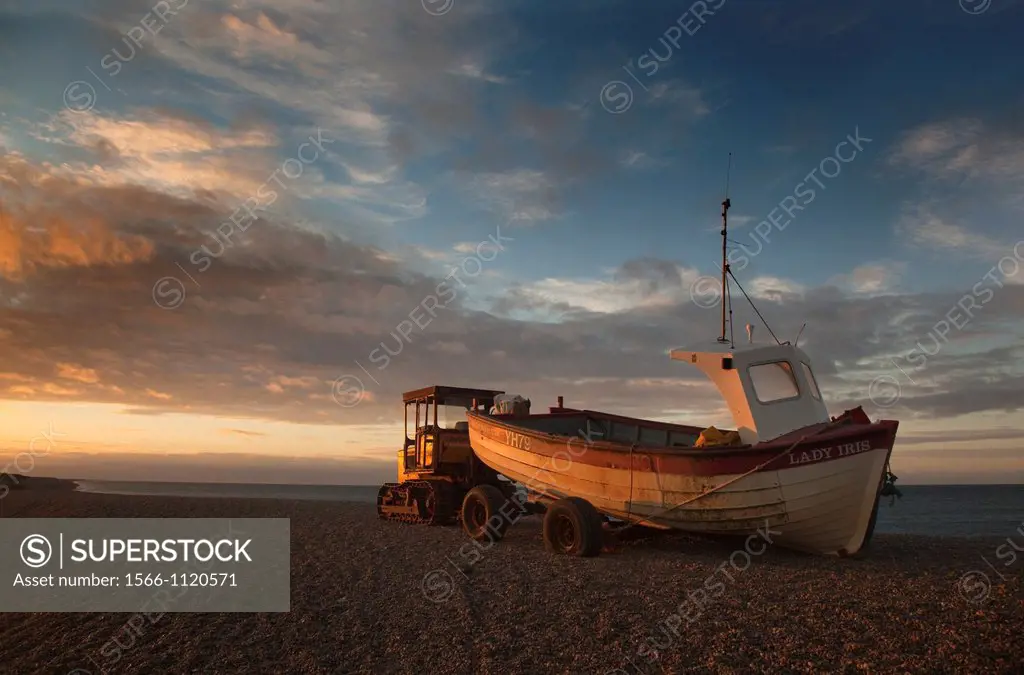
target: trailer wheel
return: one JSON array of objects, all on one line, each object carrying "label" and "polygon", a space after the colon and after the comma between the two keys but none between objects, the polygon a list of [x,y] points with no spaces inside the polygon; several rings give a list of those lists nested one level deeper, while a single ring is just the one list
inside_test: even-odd
[{"label": "trailer wheel", "polygon": [[465,496],[462,504],[461,517],[463,528],[468,536],[475,540],[495,542],[503,538],[510,522],[499,512],[507,501],[504,494],[495,486],[484,484],[472,488]]},{"label": "trailer wheel", "polygon": [[543,536],[546,548],[549,552],[574,556],[589,557],[597,555],[601,550],[603,541],[602,520],[598,511],[586,500],[576,497],[570,497],[557,500],[548,507],[543,523]]}]

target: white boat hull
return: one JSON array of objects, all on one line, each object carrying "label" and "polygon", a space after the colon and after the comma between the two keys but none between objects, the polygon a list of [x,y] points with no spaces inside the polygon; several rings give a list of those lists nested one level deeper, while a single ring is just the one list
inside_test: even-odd
[{"label": "white boat hull", "polygon": [[[575,461],[569,452],[550,457],[513,446],[474,430],[470,439],[476,455],[488,466],[532,491],[553,498],[568,496],[582,497],[608,516],[645,525],[709,534],[755,534],[769,527],[771,542],[790,548],[828,555],[849,555],[860,549],[869,530],[890,448],[879,447],[829,461],[775,470],[733,475],[696,476],[608,467]],[[700,498],[703,493],[724,484],[722,488]]]}]

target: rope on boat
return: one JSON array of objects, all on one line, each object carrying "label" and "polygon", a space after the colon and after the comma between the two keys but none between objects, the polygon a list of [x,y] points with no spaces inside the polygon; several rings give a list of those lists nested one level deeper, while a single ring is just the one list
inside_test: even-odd
[{"label": "rope on boat", "polygon": [[896,487],[895,483],[898,477],[891,472],[888,460],[885,469],[885,474],[882,488],[880,492],[880,496],[890,496],[890,506],[894,506],[896,499],[902,499],[902,492]]},{"label": "rope on boat", "polygon": [[634,442],[630,447],[629,455],[630,471],[630,485],[629,498],[627,504],[627,519],[631,517],[631,511],[633,491],[633,453],[639,442]]},{"label": "rope on boat", "polygon": [[[714,493],[756,472],[793,451],[803,441],[812,436],[820,433],[829,427],[829,425],[812,433],[805,434],[784,451],[760,464],[743,474],[737,476],[713,488],[657,514],[657,516],[662,516],[670,512],[694,502],[706,496]],[[623,531],[635,525],[640,525],[651,520],[651,516],[629,524],[619,531]],[[631,476],[631,489],[629,510],[631,514],[632,482],[632,474]],[[632,462],[631,464],[631,475],[632,473]]]}]

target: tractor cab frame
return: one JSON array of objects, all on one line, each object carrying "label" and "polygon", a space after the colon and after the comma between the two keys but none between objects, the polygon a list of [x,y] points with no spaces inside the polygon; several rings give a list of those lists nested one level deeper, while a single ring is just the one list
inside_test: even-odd
[{"label": "tractor cab frame", "polygon": [[[405,426],[403,447],[398,451],[398,483],[384,483],[378,492],[377,507],[379,518],[409,523],[436,525],[448,524],[470,505],[467,516],[474,523],[484,514],[482,522],[490,523],[497,507],[515,499],[517,487],[479,459],[471,447],[466,411],[487,412],[493,407],[495,400],[503,391],[437,385],[403,393]],[[440,417],[443,410],[446,420]]]},{"label": "tractor cab frame", "polygon": [[[468,436],[468,424],[465,419],[465,411],[473,410],[486,412],[494,403],[494,397],[505,393],[501,391],[436,385],[403,393],[405,426],[404,443],[398,459],[399,479],[405,480],[430,474],[442,474],[458,480],[470,478],[468,474],[474,463]],[[441,419],[439,414],[443,409],[448,419]]]}]

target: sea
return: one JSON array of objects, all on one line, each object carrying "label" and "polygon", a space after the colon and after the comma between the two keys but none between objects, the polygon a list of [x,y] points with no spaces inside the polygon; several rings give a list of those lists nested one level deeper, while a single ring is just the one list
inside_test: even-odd
[{"label": "sea", "polygon": [[[876,529],[880,533],[907,534],[971,538],[1013,536],[1024,523],[1024,485],[900,485],[901,499],[882,497]],[[379,485],[295,485],[204,483],[136,482],[78,480],[78,491],[107,494],[190,497],[250,498],[375,503]]]}]

